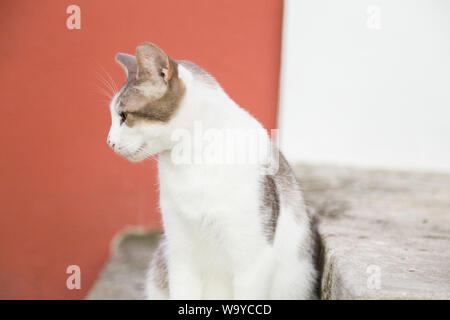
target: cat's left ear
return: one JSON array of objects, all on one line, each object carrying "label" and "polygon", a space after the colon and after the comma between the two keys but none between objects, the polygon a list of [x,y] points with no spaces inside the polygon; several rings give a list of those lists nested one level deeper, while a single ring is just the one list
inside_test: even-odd
[{"label": "cat's left ear", "polygon": [[174,66],[172,61],[165,52],[152,43],[143,43],[136,48],[136,57],[138,68],[137,78],[147,81],[153,82],[154,84],[163,83],[168,84],[174,73]]},{"label": "cat's left ear", "polygon": [[134,76],[135,78],[137,71],[137,64],[136,59],[133,55],[122,53],[117,53],[115,58],[118,63],[123,67],[127,74],[127,77]]}]

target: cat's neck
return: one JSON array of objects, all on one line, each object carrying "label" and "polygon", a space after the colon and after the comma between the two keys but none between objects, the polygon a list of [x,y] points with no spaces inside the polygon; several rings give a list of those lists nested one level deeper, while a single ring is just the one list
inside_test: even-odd
[{"label": "cat's neck", "polygon": [[[186,88],[185,95],[183,98],[179,113],[172,122],[172,149],[162,152],[159,157],[160,161],[166,162],[168,168],[173,166],[173,162],[172,151],[179,146],[182,139],[188,139],[186,147],[192,156],[191,159],[195,162],[195,155],[202,155],[207,147],[211,142],[211,137],[216,135],[217,133],[226,139],[230,138],[230,131],[234,134],[244,134],[249,131],[253,131],[256,135],[263,133],[262,139],[269,140],[267,133],[259,122],[243,109],[238,106],[223,90],[219,85],[215,86],[211,86],[195,79],[194,77],[188,70],[181,67],[179,73]],[[221,143],[220,139],[215,141]]]}]

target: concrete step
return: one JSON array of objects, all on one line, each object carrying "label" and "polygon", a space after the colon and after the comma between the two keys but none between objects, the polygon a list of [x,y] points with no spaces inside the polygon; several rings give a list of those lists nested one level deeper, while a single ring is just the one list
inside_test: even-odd
[{"label": "concrete step", "polygon": [[[322,246],[321,251],[322,268],[321,299],[450,299],[450,175],[367,170],[333,167],[295,165],[294,169],[299,179],[307,202],[318,218],[318,229]],[[86,299],[142,299],[146,267],[159,238],[159,233],[128,232],[115,240],[110,260]]]},{"label": "concrete step", "polygon": [[140,300],[144,299],[144,282],[149,262],[159,240],[161,234],[157,232],[147,232],[137,229],[131,229],[118,236],[112,243],[111,256],[99,278],[91,289],[86,299],[91,300]]},{"label": "concrete step", "polygon": [[319,218],[318,229],[322,245],[323,270],[322,274],[321,291],[321,299],[450,299],[450,175],[364,170],[330,167],[315,167],[299,165],[294,169],[302,185],[306,200],[315,210]]}]

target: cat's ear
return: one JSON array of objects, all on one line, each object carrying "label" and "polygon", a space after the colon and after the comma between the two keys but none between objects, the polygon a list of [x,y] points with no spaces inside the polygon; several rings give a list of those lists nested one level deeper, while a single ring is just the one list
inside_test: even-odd
[{"label": "cat's ear", "polygon": [[126,71],[127,77],[134,76],[135,78],[137,71],[137,65],[136,58],[132,55],[127,54],[123,53],[117,53],[115,58],[116,60],[124,69]]},{"label": "cat's ear", "polygon": [[156,83],[163,81],[167,84],[169,82],[173,75],[174,68],[173,63],[166,53],[159,48],[155,45],[151,43],[143,43],[136,48],[136,57],[138,69],[137,77],[138,79],[147,80]]}]

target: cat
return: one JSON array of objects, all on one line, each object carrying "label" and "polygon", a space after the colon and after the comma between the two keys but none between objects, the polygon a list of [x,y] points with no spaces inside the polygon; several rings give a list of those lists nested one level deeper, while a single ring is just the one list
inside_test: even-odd
[{"label": "cat", "polygon": [[[151,260],[145,290],[147,299],[316,299],[317,272],[314,261],[315,251],[314,234],[302,195],[293,172],[283,156],[270,141],[268,133],[258,121],[233,101],[210,74],[191,62],[172,59],[153,43],[143,43],[136,48],[135,56],[122,53],[116,54],[116,60],[125,70],[127,77],[124,85],[114,96],[110,104],[112,122],[107,142],[115,152],[134,162],[158,155],[160,202],[164,234]],[[264,161],[241,163],[232,162],[203,163],[185,155],[191,152],[202,155],[199,145],[194,142],[184,144],[184,151],[180,152],[179,137],[194,134],[196,126],[216,132],[246,130],[256,130],[270,146],[262,151]],[[275,171],[268,162],[269,154],[277,156]],[[224,149],[227,156],[231,149]]]}]

